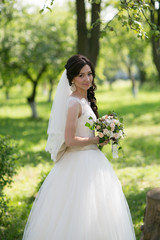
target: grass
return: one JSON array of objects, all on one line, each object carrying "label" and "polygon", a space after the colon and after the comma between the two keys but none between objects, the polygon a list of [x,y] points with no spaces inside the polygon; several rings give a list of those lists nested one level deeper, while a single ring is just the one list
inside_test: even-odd
[{"label": "grass", "polygon": [[[113,90],[107,85],[99,87],[96,96],[97,96],[99,111],[100,115],[106,114],[109,110],[113,110],[124,117],[126,138],[122,143],[123,149],[119,154],[119,159],[112,159],[110,146],[104,146],[103,152],[111,162],[114,169],[120,180],[130,208],[136,233],[137,240],[140,239],[141,232],[140,227],[143,222],[144,211],[146,204],[146,192],[150,189],[160,186],[160,150],[159,146],[160,142],[160,91],[154,90],[150,91],[144,90],[140,91],[136,99],[132,97],[129,83],[119,81],[113,85]],[[0,99],[0,134],[9,135],[19,144],[19,150],[21,154],[21,158],[17,175],[14,178],[14,182],[11,187],[5,189],[7,195],[10,199],[9,203],[8,218],[9,224],[4,227],[3,232],[5,240],[18,240],[22,239],[23,230],[34,199],[37,193],[37,188],[47,172],[53,167],[53,163],[50,159],[50,155],[45,152],[45,147],[47,135],[47,128],[50,111],[52,104],[46,102],[47,96],[43,96],[40,88],[39,88],[37,100],[40,119],[35,121],[30,118],[30,109],[26,102],[26,89],[15,88],[11,90],[10,98],[7,102],[1,90]]]}]

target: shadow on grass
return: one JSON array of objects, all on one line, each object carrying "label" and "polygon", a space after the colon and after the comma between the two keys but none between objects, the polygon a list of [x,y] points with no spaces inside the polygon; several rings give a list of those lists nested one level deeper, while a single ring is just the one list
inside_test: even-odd
[{"label": "shadow on grass", "polygon": [[129,193],[125,193],[127,200],[131,213],[132,219],[134,226],[136,235],[136,239],[139,240],[141,235],[141,225],[143,224],[143,220],[146,204],[146,196],[147,192],[151,189],[147,188],[143,190],[144,191],[138,189],[138,186],[134,185],[132,191]]},{"label": "shadow on grass", "polygon": [[[25,101],[21,102],[23,101],[12,101],[12,99],[9,99],[9,101],[4,101],[1,103],[0,104],[0,108],[5,109],[5,107],[9,107],[9,108],[13,109],[17,108],[22,109],[25,107],[28,107],[30,110],[30,107],[28,103],[27,102],[27,98],[25,103]],[[43,112],[46,112],[48,116],[48,113],[50,113],[52,105],[53,102],[51,101],[52,102],[43,101],[39,101],[35,103],[37,104],[36,105],[38,109],[41,109],[37,112],[41,115],[41,114],[44,115]],[[16,100],[18,99],[16,98],[15,98]],[[14,117],[14,114],[13,115]]]},{"label": "shadow on grass", "polygon": [[36,139],[42,139],[42,138],[45,134],[47,137],[47,131],[48,121],[41,119],[34,120],[30,118],[2,118],[0,119],[1,127],[1,134],[8,135],[9,135],[15,139],[16,140],[21,139],[19,138],[24,138],[25,140],[29,140],[35,142],[38,140]]},{"label": "shadow on grass", "polygon": [[[131,114],[134,116],[131,118],[129,123],[132,124],[134,123],[136,118],[138,118],[143,115],[148,113],[153,114],[153,117],[157,111],[158,114],[160,111],[160,105],[158,101],[153,103],[134,104],[130,105],[132,104],[122,106],[118,106],[118,104],[116,108],[114,108],[113,110],[119,114],[123,116]],[[112,109],[108,109],[108,104],[106,108],[106,109],[100,110],[99,111],[99,115],[102,116],[106,114],[109,110],[112,110]],[[159,116],[155,116],[155,118],[153,119],[155,122],[155,124],[159,123]],[[144,121],[142,118],[142,123],[144,123]]]},{"label": "shadow on grass", "polygon": [[[26,119],[17,118],[19,119],[9,118],[1,118],[0,121],[1,127],[0,134],[4,135],[8,135],[16,141],[19,147],[20,152],[22,153],[22,157],[20,163],[19,163],[22,167],[26,164],[30,164],[34,166],[42,162],[50,160],[50,156],[49,154],[45,152],[45,146],[47,139],[47,133],[48,121],[47,121],[43,119],[33,120],[28,118]],[[42,150],[44,147],[44,151]]]},{"label": "shadow on grass", "polygon": [[119,158],[117,159],[113,159],[111,160],[114,165],[115,163],[116,168],[135,167],[144,167],[148,165],[156,164],[159,165],[160,161],[160,150],[159,143],[160,145],[159,136],[158,134],[156,135],[148,136],[144,138],[144,137],[131,138],[127,138],[126,143],[124,142],[122,146],[123,146],[123,150],[119,150]]}]

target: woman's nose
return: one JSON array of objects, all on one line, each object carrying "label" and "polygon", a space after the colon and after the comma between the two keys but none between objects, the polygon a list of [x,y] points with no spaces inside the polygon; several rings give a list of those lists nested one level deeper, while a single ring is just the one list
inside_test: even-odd
[{"label": "woman's nose", "polygon": [[85,78],[87,81],[90,81],[90,78],[88,74],[87,74]]}]

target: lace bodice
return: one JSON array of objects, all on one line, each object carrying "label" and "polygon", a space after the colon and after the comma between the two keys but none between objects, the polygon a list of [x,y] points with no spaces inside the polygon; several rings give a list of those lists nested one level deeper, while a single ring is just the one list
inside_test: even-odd
[{"label": "lace bodice", "polygon": [[[74,103],[78,101],[81,105],[82,109],[82,113],[80,117],[78,118],[77,123],[76,132],[76,136],[83,137],[93,137],[94,135],[94,131],[90,130],[89,128],[85,126],[86,122],[90,122],[92,125],[93,121],[96,121],[96,117],[93,111],[90,106],[88,101],[84,98],[80,99],[76,97],[70,96],[68,100],[68,107],[71,107]],[[94,120],[89,120],[89,117],[92,117],[93,119]]]}]

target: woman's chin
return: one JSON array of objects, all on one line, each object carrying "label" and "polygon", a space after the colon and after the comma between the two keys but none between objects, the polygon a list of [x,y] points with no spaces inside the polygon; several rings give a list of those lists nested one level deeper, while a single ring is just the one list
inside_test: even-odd
[{"label": "woman's chin", "polygon": [[86,85],[85,88],[87,91],[91,86],[90,85]]}]

